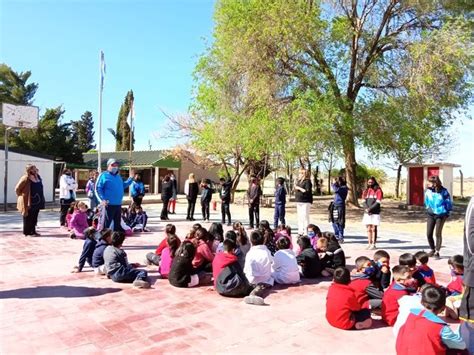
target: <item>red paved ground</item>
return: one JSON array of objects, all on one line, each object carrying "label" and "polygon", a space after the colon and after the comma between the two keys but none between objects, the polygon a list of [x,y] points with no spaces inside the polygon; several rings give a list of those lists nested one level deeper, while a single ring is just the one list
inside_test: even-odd
[{"label": "red paved ground", "polygon": [[[56,228],[41,228],[42,238],[25,238],[18,232],[2,232],[0,238],[0,263],[2,271],[0,285],[1,313],[0,338],[2,354],[45,353],[157,353],[287,353],[306,352],[323,354],[346,353],[367,353],[394,354],[394,340],[391,329],[376,320],[373,329],[361,331],[340,331],[328,325],[325,319],[325,299],[329,281],[309,282],[290,288],[277,287],[266,300],[268,306],[248,306],[239,299],[229,299],[221,297],[207,287],[191,289],[178,289],[169,285],[168,280],[156,279],[156,271],[150,271],[152,290],[135,290],[131,285],[114,283],[104,277],[95,276],[89,269],[77,275],[69,272],[78,259],[83,241],[70,240]],[[154,249],[162,237],[161,227],[154,227],[156,232],[126,239],[125,246],[130,262],[142,262],[146,253]],[[373,255],[364,250],[360,239],[348,239],[344,246],[350,265],[358,255]],[[446,259],[431,262],[432,268],[447,272]],[[180,237],[184,235],[189,226],[177,222]],[[447,281],[447,273],[436,273],[442,283]],[[398,257],[403,250],[391,250],[392,260]]]}]

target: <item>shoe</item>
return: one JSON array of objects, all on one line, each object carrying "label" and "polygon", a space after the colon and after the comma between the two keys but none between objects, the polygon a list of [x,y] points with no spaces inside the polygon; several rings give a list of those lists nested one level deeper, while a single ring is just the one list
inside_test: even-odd
[{"label": "shoe", "polygon": [[189,221],[190,221],[190,217],[186,217],[186,220]]},{"label": "shoe", "polygon": [[428,254],[429,257],[433,257],[435,254],[435,250],[431,250]]},{"label": "shoe", "polygon": [[338,241],[338,243],[343,244],[344,242],[344,238],[339,238]]},{"label": "shoe", "polygon": [[227,226],[232,226],[232,223],[228,223]]},{"label": "shoe", "polygon": [[376,250],[377,249],[375,244],[372,244],[372,246],[370,250]]},{"label": "shoe", "polygon": [[368,244],[365,249],[368,250],[370,250],[372,245],[373,244]]},{"label": "shoe", "polygon": [[72,233],[69,235],[70,239],[76,239],[77,238],[75,234],[73,233]]},{"label": "shoe", "polygon": [[137,288],[150,288],[150,283],[147,281],[138,279],[133,282],[133,286]]},{"label": "shoe", "polygon": [[33,236],[38,237],[42,236],[41,235],[40,233],[36,232],[35,233],[34,231]]},{"label": "shoe", "polygon": [[359,330],[362,329],[366,329],[371,327],[372,323],[372,320],[373,319],[369,318],[365,320],[364,321],[355,323],[355,328]]},{"label": "shoe", "polygon": [[145,258],[143,261],[143,265],[148,266],[152,265],[152,264],[149,260]]},{"label": "shoe", "polygon": [[439,260],[440,259],[440,255],[439,252],[435,252],[433,257],[435,258],[433,259]]},{"label": "shoe", "polygon": [[253,295],[249,295],[244,298],[244,302],[247,304],[258,305],[264,305],[265,303],[263,298],[258,296]]},{"label": "shoe", "polygon": [[190,218],[190,221],[195,221],[195,219],[194,218]]}]

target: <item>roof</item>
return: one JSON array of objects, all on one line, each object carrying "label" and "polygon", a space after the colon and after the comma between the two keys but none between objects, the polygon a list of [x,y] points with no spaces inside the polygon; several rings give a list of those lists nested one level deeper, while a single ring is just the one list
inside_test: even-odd
[{"label": "roof", "polygon": [[[19,154],[26,155],[47,160],[55,161],[55,157],[50,155],[39,152],[27,150],[22,148],[12,147],[8,146],[8,151],[11,152]],[[4,151],[4,144],[0,145],[0,150]]]},{"label": "roof", "polygon": [[457,167],[461,167],[461,165],[453,163],[445,162],[434,162],[418,163],[412,162],[414,163],[407,163],[403,164],[403,166],[408,167],[420,167],[424,166],[431,167],[440,166]]},{"label": "roof", "polygon": [[[131,156],[131,163],[132,167],[139,167],[144,168],[149,167],[176,168],[181,168],[181,162],[169,156],[168,152],[164,150],[149,150],[147,151],[132,151]],[[121,166],[128,166],[130,163],[129,159],[130,157],[130,151],[118,151],[114,152],[101,152],[101,166],[106,167],[107,161],[108,159],[113,158],[117,160]],[[94,152],[95,153],[84,153],[83,156],[84,164],[90,167],[97,167],[98,153]]]}]

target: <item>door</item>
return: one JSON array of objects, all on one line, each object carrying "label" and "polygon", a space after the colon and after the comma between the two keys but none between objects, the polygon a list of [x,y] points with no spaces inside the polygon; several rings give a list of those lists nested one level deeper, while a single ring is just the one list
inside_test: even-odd
[{"label": "door", "polygon": [[427,175],[428,179],[432,176],[439,176],[439,167],[428,167],[428,173]]},{"label": "door", "polygon": [[423,173],[423,167],[410,167],[409,170],[409,204],[412,205],[423,206],[424,202]]}]

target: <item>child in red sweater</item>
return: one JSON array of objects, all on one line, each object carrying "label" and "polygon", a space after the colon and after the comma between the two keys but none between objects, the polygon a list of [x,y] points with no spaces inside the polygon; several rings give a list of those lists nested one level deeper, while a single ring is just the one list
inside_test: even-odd
[{"label": "child in red sweater", "polygon": [[365,329],[371,327],[372,323],[369,310],[361,308],[353,290],[350,286],[350,271],[344,267],[339,267],[335,269],[333,282],[329,288],[327,296],[326,309],[326,318],[331,325],[337,328],[346,330],[353,329]]},{"label": "child in red sweater", "polygon": [[193,268],[198,272],[204,271],[208,272],[212,271],[212,262],[214,258],[214,255],[208,243],[208,233],[206,229],[202,227],[195,231],[193,242],[196,248],[196,252],[194,258],[192,262]]},{"label": "child in red sweater", "polygon": [[399,311],[399,307],[398,300],[402,297],[410,294],[406,286],[412,282],[410,275],[409,267],[401,265],[396,265],[392,270],[393,278],[394,280],[388,289],[384,293],[382,300],[382,319],[390,326],[394,325],[398,316]]},{"label": "child in red sweater", "polygon": [[418,267],[417,266],[417,271],[423,278],[425,282],[431,284],[436,285],[436,280],[435,275],[433,270],[428,266],[429,254],[423,251],[420,251],[414,254],[414,255],[417,261]]},{"label": "child in red sweater", "polygon": [[448,261],[449,266],[451,271],[451,282],[447,285],[448,295],[453,296],[462,294],[463,290],[464,266],[463,261],[464,263],[464,257],[461,255],[455,255],[450,257]]},{"label": "child in red sweater", "polygon": [[165,237],[160,243],[154,253],[152,252],[148,253],[146,256],[146,261],[145,261],[147,265],[154,265],[159,266],[161,258],[161,255],[164,249],[169,246],[167,242],[169,236],[177,234],[176,233],[176,227],[172,224],[167,224],[165,228]]},{"label": "child in red sweater", "polygon": [[356,272],[352,275],[352,279],[350,286],[354,291],[356,297],[362,309],[363,308],[372,308],[370,309],[380,308],[384,291],[380,291],[378,287],[376,287],[373,281],[376,270],[369,258],[365,256],[360,256],[355,260]]}]

